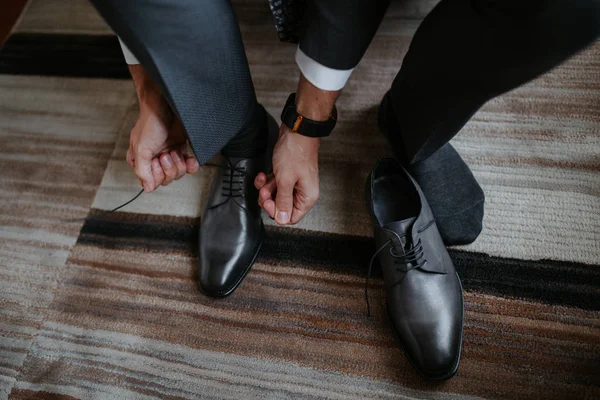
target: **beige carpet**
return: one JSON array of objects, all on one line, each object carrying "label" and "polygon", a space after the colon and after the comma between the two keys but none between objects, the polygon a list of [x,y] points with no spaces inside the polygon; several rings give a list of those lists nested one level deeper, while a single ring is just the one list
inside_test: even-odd
[{"label": "beige carpet", "polygon": [[[391,335],[384,314],[381,277],[373,282],[374,315],[367,319],[363,296],[364,274],[372,250],[371,227],[363,197],[364,180],[376,159],[389,152],[376,127],[375,108],[397,71],[417,24],[435,1],[411,1],[393,5],[368,52],[339,100],[340,121],[333,135],[323,141],[321,156],[321,201],[297,228],[278,228],[266,217],[270,237],[257,263],[237,292],[223,300],[204,298],[196,288],[197,225],[213,171],[210,167],[139,199],[119,213],[84,223],[62,222],[111,208],[136,195],[138,183],[124,160],[130,130],[136,118],[135,94],[130,80],[0,74],[0,314],[0,398],[77,398],[86,399],[161,398],[270,399],[303,398],[354,399],[431,398],[599,398],[600,390],[600,42],[535,81],[486,104],[453,141],[487,193],[484,233],[473,245],[451,251],[465,287],[466,313],[462,361],[456,378],[441,384],[424,383],[415,373]],[[295,47],[278,43],[265,1],[235,2],[259,99],[274,116],[296,84]],[[26,12],[16,33],[99,36],[112,34],[85,0],[34,0]]]}]

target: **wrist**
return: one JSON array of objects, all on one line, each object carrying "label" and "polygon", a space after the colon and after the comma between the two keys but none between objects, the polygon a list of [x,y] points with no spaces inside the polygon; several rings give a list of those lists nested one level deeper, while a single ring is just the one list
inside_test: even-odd
[{"label": "wrist", "polygon": [[150,114],[155,115],[164,120],[169,120],[171,114],[169,105],[164,98],[160,90],[140,64],[129,65],[129,69],[134,82],[135,87],[141,114]]},{"label": "wrist", "polygon": [[326,105],[316,103],[313,99],[308,99],[303,96],[298,96],[296,102],[296,107],[298,114],[299,114],[314,121],[326,121],[330,117],[333,107]]},{"label": "wrist", "polygon": [[301,74],[296,98],[296,109],[299,114],[314,121],[327,121],[332,114],[335,103],[341,92],[340,90],[336,91],[327,91],[320,89],[313,85]]},{"label": "wrist", "polygon": [[134,65],[129,65],[128,67],[132,77],[140,105],[148,103],[154,103],[162,97],[160,91],[151,78],[140,64],[136,64]]},{"label": "wrist", "polygon": [[283,122],[280,126],[279,134],[280,138],[282,134],[288,134],[296,136],[300,138],[305,139],[309,142],[315,142],[320,143],[321,137],[311,137],[300,134],[302,133],[295,132],[289,127],[284,123]]}]

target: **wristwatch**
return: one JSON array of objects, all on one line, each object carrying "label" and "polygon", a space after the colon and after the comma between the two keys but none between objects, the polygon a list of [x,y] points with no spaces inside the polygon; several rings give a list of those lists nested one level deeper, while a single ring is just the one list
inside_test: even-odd
[{"label": "wristwatch", "polygon": [[281,119],[284,124],[293,131],[304,136],[316,138],[329,136],[336,124],[337,118],[337,110],[335,105],[331,114],[327,121],[315,121],[301,115],[297,112],[296,105],[296,93],[291,93],[284,107],[281,115]]}]

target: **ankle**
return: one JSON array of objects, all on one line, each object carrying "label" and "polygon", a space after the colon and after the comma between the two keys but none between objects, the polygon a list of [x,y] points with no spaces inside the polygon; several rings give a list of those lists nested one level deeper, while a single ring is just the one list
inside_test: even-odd
[{"label": "ankle", "polygon": [[221,153],[227,157],[254,158],[262,156],[265,153],[268,141],[268,115],[263,106],[257,103],[253,116],[247,125],[222,149]]}]

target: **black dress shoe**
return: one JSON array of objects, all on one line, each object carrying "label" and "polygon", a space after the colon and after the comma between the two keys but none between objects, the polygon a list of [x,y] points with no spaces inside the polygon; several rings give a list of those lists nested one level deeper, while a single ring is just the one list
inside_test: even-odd
[{"label": "black dress shoe", "polygon": [[223,297],[232,293],[240,284],[255,262],[264,238],[264,229],[261,216],[261,209],[258,203],[258,192],[254,185],[254,179],[259,172],[270,173],[273,148],[277,138],[278,125],[270,115],[268,119],[269,141],[264,156],[257,158],[224,158],[224,164],[219,166],[200,225],[199,252],[199,288],[204,294],[215,297]]},{"label": "black dress shoe", "polygon": [[367,200],[374,222],[374,229],[377,251],[373,258],[379,257],[385,283],[387,310],[394,331],[410,361],[425,378],[432,380],[447,379],[454,375],[458,367],[462,342],[463,316],[463,296],[461,283],[440,236],[431,211],[423,194],[417,183],[395,159],[381,159],[367,180]]}]

